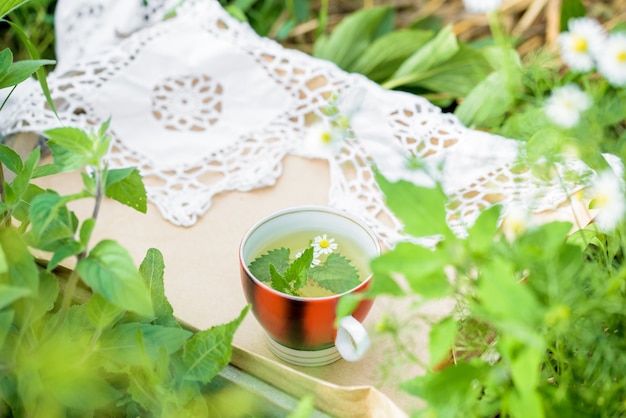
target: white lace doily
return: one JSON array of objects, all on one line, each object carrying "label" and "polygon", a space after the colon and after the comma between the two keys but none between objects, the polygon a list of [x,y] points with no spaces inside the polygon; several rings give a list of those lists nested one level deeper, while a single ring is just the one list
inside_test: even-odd
[{"label": "white lace doily", "polygon": [[[441,167],[440,179],[453,202],[447,215],[452,227],[460,232],[474,220],[480,210],[495,203],[518,202],[538,212],[556,207],[579,185],[570,184],[566,193],[559,181],[539,181],[526,170],[513,169],[520,143],[464,127],[453,115],[447,114],[422,98],[406,93],[385,90],[361,75],[346,73],[331,63],[283,47],[269,39],[259,37],[248,25],[236,21],[214,0],[187,1],[177,8],[175,17],[164,18],[179,1],[105,0],[58,0],[56,15],[58,66],[47,80],[63,124],[89,129],[111,117],[111,132],[114,142],[109,161],[114,167],[137,166],[145,177],[149,197],[168,221],[189,227],[209,211],[213,195],[230,190],[246,191],[274,184],[281,173],[281,161],[287,153],[312,158],[304,139],[314,116],[321,117],[331,97],[339,97],[338,108],[350,116],[353,133],[329,159],[331,182],[328,204],[361,216],[375,231],[387,247],[403,238],[400,224],[387,209],[371,172],[373,163],[391,180],[402,178],[424,184],[432,181],[421,172],[404,169],[407,157],[420,157],[432,168]],[[0,133],[6,135],[21,131],[39,132],[61,125],[48,107],[37,83],[31,81],[20,84],[3,110]],[[585,168],[573,161],[576,171]]]}]

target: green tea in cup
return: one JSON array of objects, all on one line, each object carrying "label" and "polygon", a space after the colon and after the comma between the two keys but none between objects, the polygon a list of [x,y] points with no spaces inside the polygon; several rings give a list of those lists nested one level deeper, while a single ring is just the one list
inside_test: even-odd
[{"label": "green tea in cup", "polygon": [[360,249],[352,244],[348,238],[342,235],[318,229],[308,229],[289,233],[268,241],[258,252],[248,267],[254,276],[274,289],[293,296],[309,298],[333,296],[350,290],[359,285],[370,273],[368,260]]}]

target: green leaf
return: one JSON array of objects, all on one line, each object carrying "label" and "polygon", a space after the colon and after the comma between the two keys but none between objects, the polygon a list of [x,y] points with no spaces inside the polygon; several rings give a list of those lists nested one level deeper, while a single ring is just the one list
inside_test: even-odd
[{"label": "green leaf", "polygon": [[562,0],[561,6],[560,25],[560,32],[565,32],[569,30],[568,25],[569,20],[574,18],[585,17],[587,12],[585,7],[581,0]]},{"label": "green leaf", "polygon": [[544,109],[540,107],[541,108],[532,108],[526,111],[516,113],[506,118],[503,125],[498,133],[504,137],[517,139],[523,141],[528,141],[535,133],[551,125],[550,124]]},{"label": "green leaf", "polygon": [[381,280],[387,280],[391,281],[398,275],[404,276],[412,291],[427,299],[440,297],[450,294],[452,288],[444,271],[445,267],[451,262],[444,252],[434,251],[419,245],[407,242],[400,242],[391,250],[372,260],[371,265],[374,277],[374,282]]},{"label": "green leaf", "polygon": [[0,274],[0,281],[5,284],[12,284],[12,285],[29,289],[33,292],[37,292],[39,283],[39,274],[37,266],[33,257],[29,249],[26,245],[17,231],[11,228],[0,228],[0,246],[6,260],[8,267],[8,272]]},{"label": "green leaf", "polygon": [[510,108],[514,102],[514,97],[509,90],[505,88],[506,84],[506,75],[502,72],[497,71],[492,73],[480,83],[470,92],[456,109],[454,113],[461,121],[466,126],[470,127],[482,125],[486,123],[491,122],[503,116]]},{"label": "green leaf", "polygon": [[59,280],[56,275],[43,269],[39,269],[39,283],[36,298],[33,302],[33,307],[30,316],[33,321],[42,317],[53,309],[59,294]]},{"label": "green leaf", "polygon": [[420,87],[436,93],[446,93],[454,97],[464,97],[468,95],[474,87],[487,77],[492,70],[490,65],[480,52],[461,43],[458,52],[448,60],[422,73],[420,79],[406,84],[411,87]]},{"label": "green leaf", "polygon": [[526,339],[527,344],[541,344],[543,340],[533,338],[535,331],[543,319],[544,309],[528,286],[522,284],[516,277],[511,263],[497,258],[483,266],[482,270],[479,274],[476,296],[479,304],[475,308],[480,317],[490,321],[505,332],[516,335],[520,338]]},{"label": "green leaf", "polygon": [[436,372],[429,372],[423,376],[418,376],[401,384],[399,388],[425,401],[439,417],[458,417],[458,411],[470,411],[477,400],[482,394],[480,385],[473,385],[476,380],[480,381],[487,371],[487,365],[479,363],[460,363]]},{"label": "green leaf", "polygon": [[482,211],[473,225],[469,228],[467,241],[470,248],[475,255],[486,256],[488,257],[494,241],[494,237],[499,227],[498,223],[502,209],[502,205],[495,205]]},{"label": "green leaf", "polygon": [[81,226],[79,234],[80,243],[86,248],[91,237],[93,230],[95,227],[96,220],[93,218],[87,218]]},{"label": "green leaf", "polygon": [[145,187],[142,180],[142,176],[136,168],[125,168],[123,169],[115,169],[111,170],[107,173],[105,191],[106,196],[109,197],[142,213],[146,213],[147,207],[147,197]]},{"label": "green leaf", "polygon": [[271,250],[252,261],[248,267],[253,276],[260,281],[265,282],[271,282],[270,269],[270,264],[273,265],[278,273],[284,273],[290,264],[290,253],[289,249],[283,247],[283,248]]},{"label": "green leaf", "polygon": [[447,317],[434,325],[433,325],[430,331],[429,338],[429,350],[430,356],[429,363],[432,367],[437,364],[448,356],[454,344],[458,328],[458,324],[455,318],[451,317]]},{"label": "green leaf", "polygon": [[363,53],[351,67],[351,71],[360,73],[372,80],[379,83],[387,80],[406,59],[434,36],[433,31],[403,29],[405,30],[397,30],[384,35],[374,41]]},{"label": "green leaf", "polygon": [[393,28],[393,20],[395,13],[391,7],[372,7],[358,10],[345,17],[335,28],[331,35],[318,38],[313,47],[313,56],[333,62],[343,69],[351,71],[353,65],[376,38],[385,33],[391,32]]},{"label": "green leaf", "polygon": [[[179,328],[167,327],[159,325],[133,322],[125,324],[119,324],[112,328],[107,329],[102,335],[99,346],[100,352],[114,363],[125,366],[130,365],[143,365],[146,360],[146,354],[153,363],[160,359],[160,354],[163,350],[170,355],[182,348],[193,333],[190,331]],[[143,341],[144,349],[140,351],[137,346],[138,334]]]},{"label": "green leaf", "polygon": [[30,0],[3,0],[0,4],[0,18],[4,17]]},{"label": "green leaf", "polygon": [[391,183],[381,174],[377,172],[375,178],[385,196],[386,203],[390,210],[402,221],[406,233],[419,237],[439,235],[449,238],[455,237],[446,220],[446,210],[447,198],[441,187],[429,188],[416,185],[408,181],[402,180]]},{"label": "green leaf", "polygon": [[13,216],[22,223],[30,221],[30,209],[32,201],[35,197],[45,192],[44,190],[38,186],[34,184],[30,183],[22,195],[20,200],[13,210]]},{"label": "green leaf", "polygon": [[[0,313],[0,351],[4,344],[7,336],[12,324],[13,324],[14,312],[13,310],[6,310]],[[2,390],[0,387],[0,393]]]},{"label": "green leaf", "polygon": [[110,240],[103,240],[94,247],[86,258],[79,260],[76,269],[84,281],[92,288],[95,293],[99,293],[108,301],[124,309],[135,312],[146,317],[152,317],[154,314],[149,290],[134,264],[132,258],[127,250],[114,241]]},{"label": "green leaf", "polygon": [[48,271],[52,271],[56,267],[64,260],[67,258],[78,254],[85,250],[85,246],[81,243],[73,240],[57,248],[56,248],[47,266]]},{"label": "green leaf", "polygon": [[298,289],[302,288],[305,285],[308,278],[309,270],[314,254],[314,247],[309,247],[298,257],[294,261],[285,272],[285,278],[288,283],[293,283],[293,288]]},{"label": "green leaf", "polygon": [[3,309],[11,304],[16,300],[28,295],[32,294],[32,290],[28,288],[8,285],[0,284],[0,310]]},{"label": "green leaf", "polygon": [[59,167],[54,164],[44,164],[36,167],[33,171],[32,179],[37,178],[44,177],[56,174],[60,172]]},{"label": "green leaf", "polygon": [[327,258],[325,262],[310,269],[309,273],[313,281],[317,283],[322,287],[331,291],[337,294],[343,293],[348,291],[359,285],[361,281],[359,278],[358,270],[352,265],[349,259],[337,253],[332,253]]},{"label": "green leaf", "polygon": [[25,193],[32,179],[34,171],[39,163],[40,157],[40,148],[35,148],[28,156],[24,162],[22,168],[16,175],[12,183],[13,190],[17,198],[21,199],[23,194]]},{"label": "green leaf", "polygon": [[198,332],[185,344],[182,358],[186,369],[183,375],[183,380],[194,381],[205,383],[210,382],[230,361],[232,350],[232,340],[235,332],[243,320],[250,308],[249,304],[241,312],[238,318],[228,323],[212,327],[210,329]]},{"label": "green leaf", "polygon": [[73,240],[74,234],[78,226],[78,221],[74,213],[68,210],[63,198],[55,192],[48,191],[34,197],[30,207],[30,218],[32,225],[31,238],[35,247],[48,251],[53,251],[66,244],[68,240]]},{"label": "green leaf", "polygon": [[8,272],[9,268],[8,262],[5,254],[1,246],[0,247],[0,274]]},{"label": "green leaf", "polygon": [[89,165],[94,166],[98,164],[99,159],[94,150],[94,145],[88,134],[81,129],[70,127],[63,127],[45,131],[44,134],[50,139],[46,142],[52,152],[55,164],[64,172],[68,171],[72,171]]},{"label": "green leaf", "polygon": [[[13,22],[4,20],[9,24],[26,47],[30,55],[34,60],[38,60],[40,57],[37,48],[31,41],[29,37],[19,25]],[[49,88],[47,84],[46,74],[43,68],[41,67],[36,71],[37,79],[38,79],[43,93],[46,98],[47,104],[54,113],[58,120],[60,120],[59,116],[56,110],[55,104],[51,96]]]},{"label": "green leaf", "polygon": [[286,278],[277,271],[273,264],[269,264],[269,269],[271,280],[270,284],[273,289],[277,291],[281,292],[295,296],[299,296],[297,292]]},{"label": "green leaf", "polygon": [[147,252],[145,257],[142,262],[139,269],[140,273],[149,287],[155,316],[155,323],[159,325],[176,327],[179,326],[174,316],[174,311],[165,294],[164,281],[164,270],[165,266],[162,254],[158,249],[150,248]]},{"label": "green leaf", "polygon": [[459,50],[459,45],[450,25],[446,26],[438,32],[434,38],[429,41],[408,58],[393,74],[390,79],[385,82],[383,86],[386,88],[392,88],[399,85],[409,84],[424,78],[424,73],[444,63],[453,57]]},{"label": "green leaf", "polygon": [[21,159],[18,153],[11,148],[3,144],[0,144],[0,162],[9,170],[14,173],[19,173],[22,169],[23,164]]},{"label": "green leaf", "polygon": [[50,65],[56,62],[52,60],[22,60],[13,63],[9,68],[6,74],[0,80],[0,89],[14,86],[22,82],[27,79],[41,67],[45,65]]},{"label": "green leaf", "polygon": [[554,221],[542,225],[528,231],[518,239],[518,247],[521,253],[529,258],[528,262],[540,260],[553,260],[556,255],[563,249],[563,244],[566,240],[572,228],[572,223],[561,221]]},{"label": "green leaf", "polygon": [[90,323],[98,330],[102,330],[111,326],[117,322],[121,318],[125,311],[121,308],[109,302],[100,294],[94,294],[89,300],[86,305],[86,316]]}]

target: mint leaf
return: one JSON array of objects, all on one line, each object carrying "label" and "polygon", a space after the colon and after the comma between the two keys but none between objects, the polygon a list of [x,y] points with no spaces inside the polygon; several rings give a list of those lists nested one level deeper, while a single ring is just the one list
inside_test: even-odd
[{"label": "mint leaf", "polygon": [[103,240],[94,247],[86,258],[82,259],[77,263],[76,270],[87,285],[91,287],[94,292],[102,295],[106,300],[120,307],[137,313],[145,317],[152,317],[154,314],[150,292],[139,272],[134,265],[133,260],[128,251],[115,241],[109,240]]},{"label": "mint leaf", "polygon": [[156,318],[154,323],[165,326],[178,327],[179,325],[174,316],[174,311],[165,294],[164,281],[164,275],[165,265],[162,254],[158,249],[152,248],[147,251],[145,257],[140,266],[140,273],[149,287],[154,311]]},{"label": "mint leaf", "polygon": [[94,151],[94,145],[92,140],[86,132],[78,128],[68,127],[63,127],[45,131],[44,133],[49,139],[47,143],[52,152],[54,161],[62,171],[72,171],[83,167],[87,165],[97,165],[99,161],[98,157]]},{"label": "mint leaf", "polygon": [[360,284],[359,276],[357,270],[350,262],[347,258],[337,253],[331,253],[323,264],[316,266],[310,270],[310,275],[313,280],[321,286],[335,293],[342,293],[352,289]]},{"label": "mint leaf", "polygon": [[21,159],[18,153],[11,148],[3,144],[0,144],[0,162],[9,170],[14,173],[18,173],[22,170],[23,164]]},{"label": "mint leaf", "polygon": [[231,322],[221,325],[215,326],[207,330],[201,331],[195,334],[185,343],[182,358],[186,370],[183,374],[183,380],[188,381],[195,381],[203,383],[208,383],[228,364],[231,358],[232,350],[232,340],[235,332],[243,320],[250,308],[249,304],[241,311],[240,315]]},{"label": "mint leaf", "polygon": [[289,280],[281,275],[276,269],[273,264],[269,264],[269,269],[271,280],[271,287],[275,290],[288,294],[295,295],[293,296],[298,296],[298,295],[291,284]]},{"label": "mint leaf", "polygon": [[99,331],[109,327],[116,323],[121,317],[125,311],[121,308],[109,302],[101,294],[94,294],[86,304],[86,316],[90,323]]},{"label": "mint leaf", "polygon": [[293,283],[293,288],[298,289],[302,288],[306,283],[308,276],[310,266],[313,259],[314,251],[314,247],[309,247],[291,264],[285,273],[285,277],[288,283]]},{"label": "mint leaf", "polygon": [[47,251],[54,251],[73,239],[78,226],[78,220],[75,214],[68,209],[63,198],[55,192],[48,191],[33,198],[30,208],[30,218],[32,225],[31,237],[33,241],[31,244],[37,248]]},{"label": "mint leaf", "polygon": [[146,213],[147,209],[147,197],[145,187],[142,180],[142,176],[136,168],[125,168],[121,169],[114,169],[109,171],[107,176],[105,194],[109,197],[142,213]]},{"label": "mint leaf", "polygon": [[282,274],[286,271],[290,263],[289,261],[290,253],[289,249],[283,247],[283,248],[272,250],[255,259],[248,267],[253,276],[257,279],[263,282],[271,282],[271,277],[269,267],[270,263],[275,267],[276,271]]}]

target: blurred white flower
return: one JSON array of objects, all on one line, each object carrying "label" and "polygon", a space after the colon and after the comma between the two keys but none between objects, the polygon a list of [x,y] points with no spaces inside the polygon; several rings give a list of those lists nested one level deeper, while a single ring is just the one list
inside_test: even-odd
[{"label": "blurred white flower", "polygon": [[523,207],[520,203],[515,203],[508,206],[502,220],[501,228],[506,237],[511,241],[522,234],[531,226],[532,226],[530,213],[527,207]]},{"label": "blurred white flower", "polygon": [[603,76],[614,86],[626,86],[626,33],[621,32],[610,35],[603,49],[602,54],[599,54],[598,59],[598,69]]},{"label": "blurred white flower", "polygon": [[546,100],[545,107],[545,111],[548,117],[556,124],[565,128],[570,128],[578,124],[580,118],[580,114],[591,107],[592,103],[591,98],[575,84],[568,84],[562,87],[556,88],[552,91],[551,96]]},{"label": "blurred white flower", "polygon": [[626,211],[626,196],[624,195],[623,182],[610,170],[605,170],[598,175],[594,180],[590,188],[591,207],[600,210],[595,218],[595,222],[600,229],[607,232],[613,230],[623,218]]},{"label": "blurred white flower", "polygon": [[324,121],[319,121],[309,127],[305,137],[304,150],[305,155],[312,157],[331,157],[339,147],[344,135],[341,130]]},{"label": "blurred white flower", "polygon": [[605,32],[602,26],[594,19],[583,17],[584,18],[570,19],[568,23],[569,32],[563,32],[559,35],[558,40],[563,61],[569,66],[572,71],[581,72],[586,72],[592,70],[595,65],[595,57],[601,56],[600,49],[606,38]]},{"label": "blurred white flower", "polygon": [[504,0],[463,0],[466,10],[471,13],[487,13],[498,10],[502,4]]}]

